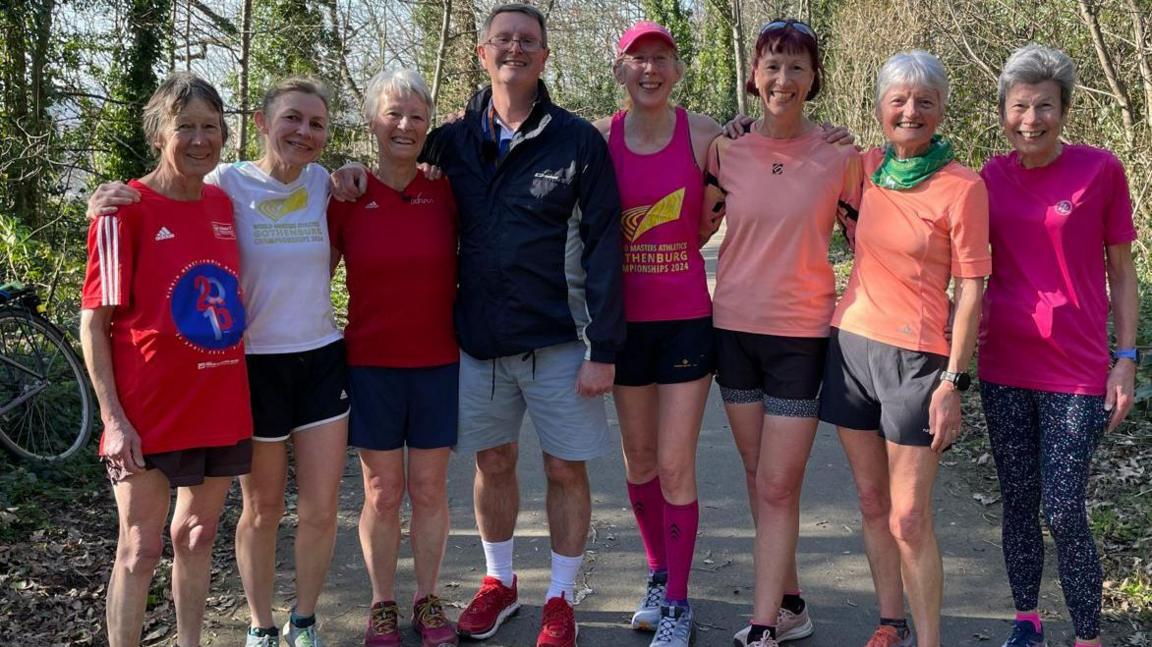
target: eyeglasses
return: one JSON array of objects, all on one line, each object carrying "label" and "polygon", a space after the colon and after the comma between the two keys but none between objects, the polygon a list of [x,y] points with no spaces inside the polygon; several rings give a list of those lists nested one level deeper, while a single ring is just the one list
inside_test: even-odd
[{"label": "eyeglasses", "polygon": [[625,55],[621,57],[622,62],[637,68],[643,68],[649,64],[656,68],[663,69],[671,67],[675,63],[675,58],[664,55],[648,56],[641,56]]},{"label": "eyeglasses", "polygon": [[760,33],[761,36],[770,31],[782,29],[792,28],[816,40],[816,35],[812,28],[805,23],[794,19],[788,19],[786,20],[778,20],[767,23],[761,28]]},{"label": "eyeglasses", "polygon": [[522,37],[516,38],[506,34],[502,34],[491,37],[483,43],[501,51],[505,51],[510,50],[513,44],[518,44],[521,50],[526,53],[533,53],[538,52],[545,48],[544,44],[540,39],[533,37]]}]

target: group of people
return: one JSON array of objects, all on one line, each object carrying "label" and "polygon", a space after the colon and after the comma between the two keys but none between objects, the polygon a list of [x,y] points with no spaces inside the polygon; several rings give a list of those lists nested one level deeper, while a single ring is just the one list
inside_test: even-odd
[{"label": "group of people", "polygon": [[[979,174],[957,163],[950,142],[938,133],[950,97],[941,61],[921,50],[895,54],[878,73],[874,108],[887,142],[861,155],[841,129],[825,130],[805,115],[824,82],[819,38],[803,21],[773,20],[757,34],[747,91],[762,102],[764,117],[728,127],[670,103],[684,69],[674,37],[661,25],[641,21],[620,36],[611,73],[628,94],[627,108],[592,125],[553,103],[541,78],[549,52],[544,16],[528,4],[494,8],[483,24],[476,55],[491,79],[457,119],[429,132],[434,102],[422,78],[412,71],[381,72],[365,91],[364,117],[377,143],[376,161],[331,175],[316,163],[329,132],[328,95],[314,80],[288,79],[271,88],[254,118],[264,146],[258,161],[219,164],[227,130],[221,98],[207,82],[183,72],[166,79],[145,107],[143,127],[158,164],[139,180],[102,185],[93,195],[81,335],[105,427],[100,446],[119,510],[120,534],[106,602],[111,647],[137,646],[170,505],[178,646],[198,646],[218,519],[233,477],[240,476],[244,508],[236,530],[235,553],[250,611],[247,647],[322,645],[315,614],[331,558],[346,447],[358,448],[365,496],[358,530],[372,593],[365,647],[402,645],[396,574],[402,500],[409,495],[415,580],[410,624],[426,647],[491,637],[520,606],[513,556],[518,507],[518,438],[527,411],[542,448],[552,555],[537,647],[573,647],[578,637],[573,602],[592,511],[586,462],[613,451],[603,396],[613,392],[625,461],[627,489],[647,558],[647,580],[630,625],[654,633],[652,647],[688,647],[696,629],[688,586],[699,523],[694,458],[707,394],[715,374],[744,469],[755,539],[755,595],[750,624],[733,637],[737,646],[772,647],[815,631],[796,567],[800,489],[819,420],[836,425],[857,489],[880,619],[867,647],[938,647],[944,573],[933,530],[932,491],[941,455],[961,432],[961,398],[978,338],[980,390],[1004,499],[1004,555],[1016,609],[1009,647],[1045,644],[1036,602],[1044,562],[1040,509],[1058,546],[1061,582],[1080,646],[1099,644],[1101,572],[1083,504],[1095,444],[1130,408],[1136,362],[1137,285],[1130,244],[1136,237],[1123,167],[1108,151],[1060,142],[1076,83],[1074,64],[1060,51],[1030,44],[1012,53],[999,78],[999,115],[1012,152],[991,158]],[[447,617],[436,586],[448,534],[447,467],[451,450],[475,455],[474,503],[487,568],[479,589],[455,623]],[[291,455],[298,489],[294,607],[279,631],[272,610],[277,533]],[[847,290],[838,299],[827,250],[838,227],[856,255]],[[348,323],[342,334],[333,321],[330,276],[342,259],[347,272]],[[726,225],[711,297],[699,247]]]}]

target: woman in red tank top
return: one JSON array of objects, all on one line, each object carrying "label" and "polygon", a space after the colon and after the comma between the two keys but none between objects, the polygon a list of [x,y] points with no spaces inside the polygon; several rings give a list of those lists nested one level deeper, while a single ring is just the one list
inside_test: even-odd
[{"label": "woman in red tank top", "polygon": [[662,25],[640,21],[620,37],[613,74],[629,93],[629,108],[595,123],[609,144],[619,185],[623,215],[625,298],[628,332],[626,344],[617,359],[614,396],[621,428],[629,494],[649,563],[648,586],[632,619],[632,628],[656,631],[652,646],[687,646],[694,628],[687,590],[699,519],[695,473],[696,448],[713,369],[711,306],[704,263],[697,244],[703,191],[703,163],[709,144],[721,131],[715,120],[671,105],[669,95],[685,71],[672,36]]}]

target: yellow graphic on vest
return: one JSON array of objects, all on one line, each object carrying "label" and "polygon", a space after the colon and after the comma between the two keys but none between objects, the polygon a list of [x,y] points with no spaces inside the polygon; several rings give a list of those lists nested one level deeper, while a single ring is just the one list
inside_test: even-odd
[{"label": "yellow graphic on vest", "polygon": [[275,222],[280,220],[287,215],[305,208],[309,198],[307,190],[303,187],[299,187],[291,193],[288,197],[266,200],[257,204],[256,208],[262,215]]},{"label": "yellow graphic on vest", "polygon": [[686,189],[682,188],[659,200],[655,205],[638,207],[626,210],[622,215],[622,219],[625,235],[630,242],[634,242],[646,232],[662,224],[679,220]]}]

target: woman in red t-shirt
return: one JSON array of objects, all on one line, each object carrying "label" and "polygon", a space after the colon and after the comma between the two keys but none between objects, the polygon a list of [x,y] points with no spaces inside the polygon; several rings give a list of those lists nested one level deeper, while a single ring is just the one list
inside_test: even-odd
[{"label": "woman in red t-shirt", "polygon": [[349,424],[349,445],[359,448],[366,497],[358,527],[373,594],[364,645],[381,647],[400,644],[395,578],[400,536],[399,508],[407,491],[412,509],[410,530],[416,579],[412,622],[426,645],[457,644],[455,626],[447,619],[435,589],[449,529],[446,477],[451,448],[456,444],[457,430],[459,353],[453,329],[452,311],[456,288],[456,207],[447,179],[429,180],[416,166],[425,140],[433,104],[429,90],[417,72],[403,71],[378,73],[366,91],[364,113],[378,146],[378,158],[364,193],[355,203],[330,202],[329,215],[333,267],[344,257],[349,297],[348,325],[345,330],[352,409]]},{"label": "woman in red t-shirt", "polygon": [[242,337],[246,322],[237,275],[239,256],[231,203],[221,190],[204,184],[204,176],[215,168],[227,133],[220,96],[211,85],[189,73],[176,73],[161,85],[144,108],[144,133],[160,158],[155,170],[130,184],[141,194],[139,202],[94,220],[90,226],[88,267],[82,298],[81,340],[105,427],[99,449],[111,480],[119,514],[119,538],[106,601],[109,645],[119,647],[139,644],[152,575],[162,553],[164,527],[170,507],[171,488],[178,489],[170,534],[174,553],[172,585],[176,605],[178,644],[198,646],[219,516],[234,476],[250,471],[252,423]]}]

